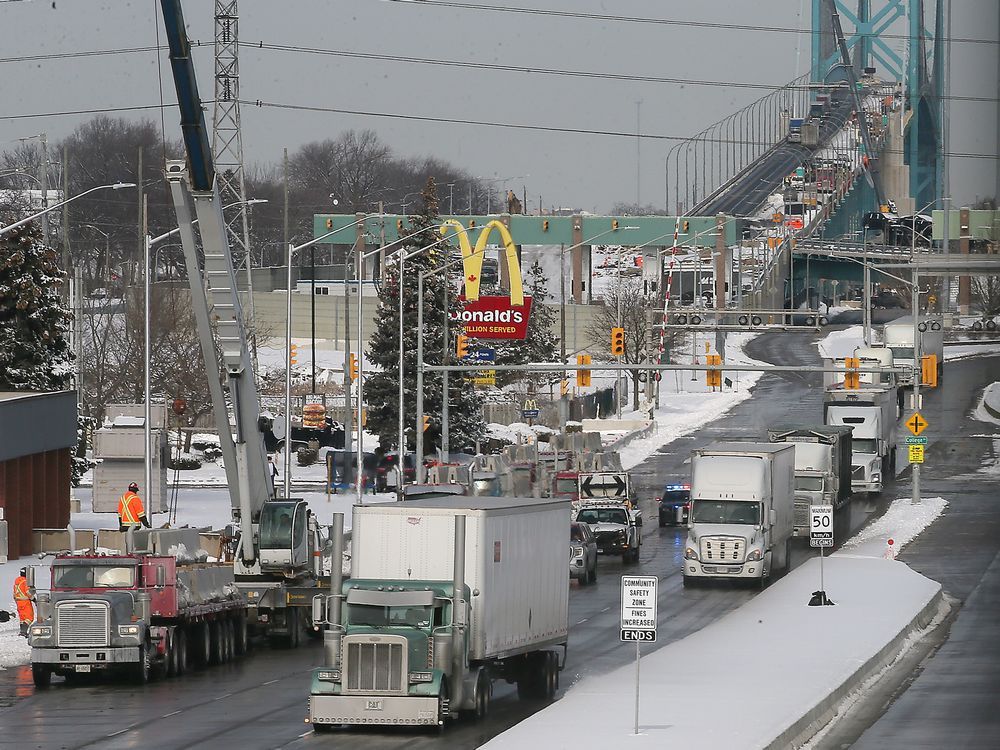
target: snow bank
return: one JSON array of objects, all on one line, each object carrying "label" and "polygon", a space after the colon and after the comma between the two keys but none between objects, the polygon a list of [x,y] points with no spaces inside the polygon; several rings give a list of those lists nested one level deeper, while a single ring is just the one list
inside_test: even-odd
[{"label": "snow bank", "polygon": [[[788,747],[809,727],[815,728],[833,716],[839,703],[869,677],[881,671],[904,646],[909,633],[930,618],[940,599],[941,585],[880,554],[865,554],[867,534],[847,552],[834,554],[824,562],[825,589],[836,606],[809,607],[807,603],[820,582],[819,559],[811,559],[735,611],[691,635],[641,658],[640,734],[633,735],[635,666],[630,663],[607,674],[583,679],[554,704],[493,739],[483,747],[495,750],[529,747],[560,749],[600,748],[729,747],[745,748]],[[946,503],[935,497],[922,512],[902,500],[893,503],[879,531],[907,541],[934,519]],[[631,653],[632,644],[620,644]]]},{"label": "snow bank", "polygon": [[836,359],[848,357],[852,357],[856,348],[863,345],[863,326],[852,326],[845,329],[832,331],[816,344],[822,357],[829,359]]},{"label": "snow bank", "polygon": [[840,554],[879,556],[885,553],[888,539],[893,538],[893,547],[897,553],[943,512],[948,504],[942,497],[922,498],[920,505],[911,504],[910,498],[900,498],[894,501],[886,513],[863,528],[840,548]]}]

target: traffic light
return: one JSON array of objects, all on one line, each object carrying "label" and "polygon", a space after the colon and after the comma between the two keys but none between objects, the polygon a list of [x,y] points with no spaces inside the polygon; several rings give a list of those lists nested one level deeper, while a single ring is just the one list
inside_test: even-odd
[{"label": "traffic light", "polygon": [[456,339],[456,354],[459,359],[463,359],[467,357],[469,353],[468,336],[463,334],[459,334]]},{"label": "traffic light", "polygon": [[[721,388],[722,384],[722,371],[717,369],[706,370],[706,384],[713,388],[717,387]],[[721,355],[715,354],[706,355],[706,364],[710,366],[717,366],[721,365],[722,361]]]},{"label": "traffic light", "polygon": [[542,231],[546,233],[549,229],[549,220],[543,220],[542,225]]},{"label": "traffic light", "polygon": [[403,225],[404,223],[402,219],[397,219],[396,224],[398,234],[402,235],[403,231]]},{"label": "traffic light", "polygon": [[928,387],[937,387],[937,355],[931,354],[921,357],[921,385]]},{"label": "traffic light", "polygon": [[860,358],[845,358],[845,374],[844,385],[845,389],[858,389],[860,386],[860,374],[856,371],[860,364]]},{"label": "traffic light", "polygon": [[[577,385],[582,387],[591,385],[591,370],[578,370],[576,378]],[[587,354],[577,355],[577,361],[578,365],[587,365],[591,364],[591,356]]]},{"label": "traffic light", "polygon": [[289,361],[291,365],[297,365],[297,346],[294,342],[289,345]]},{"label": "traffic light", "polygon": [[562,398],[568,395],[569,389],[569,383],[567,379],[562,379],[560,382],[560,394]]},{"label": "traffic light", "polygon": [[333,227],[333,219],[331,218],[327,218],[325,222],[325,225],[326,229],[332,229]]},{"label": "traffic light", "polygon": [[611,223],[611,226],[612,230],[617,230],[619,227],[619,222],[617,219],[613,219]]},{"label": "traffic light", "polygon": [[690,225],[688,220],[683,220],[681,229],[683,234],[688,234]]},{"label": "traffic light", "polygon": [[422,415],[422,429],[425,433],[430,426],[430,419],[429,415]]},{"label": "traffic light", "polygon": [[349,353],[349,376],[352,381],[358,379],[358,361],[356,355],[353,353]]},{"label": "traffic light", "polygon": [[622,327],[611,327],[611,354],[614,356],[623,356],[625,353],[625,329]]}]

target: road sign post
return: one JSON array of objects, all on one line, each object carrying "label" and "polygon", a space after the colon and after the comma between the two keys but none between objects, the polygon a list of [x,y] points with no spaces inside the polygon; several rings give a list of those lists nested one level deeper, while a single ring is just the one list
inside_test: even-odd
[{"label": "road sign post", "polygon": [[639,735],[640,642],[656,642],[656,600],[657,578],[653,576],[621,576],[621,642],[635,641],[635,697],[634,734]]},{"label": "road sign post", "polygon": [[833,515],[834,509],[832,505],[812,505],[810,509],[810,546],[820,548],[820,571],[821,583],[818,603],[825,604],[829,603],[825,590],[824,567],[824,548],[833,546],[834,539],[833,524]]}]

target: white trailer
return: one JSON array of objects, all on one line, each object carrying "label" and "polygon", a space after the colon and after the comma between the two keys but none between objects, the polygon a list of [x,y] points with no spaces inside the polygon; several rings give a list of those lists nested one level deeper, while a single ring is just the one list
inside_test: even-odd
[{"label": "white trailer", "polygon": [[465,710],[482,719],[486,712],[494,678],[517,683],[520,698],[552,698],[558,685],[559,649],[565,651],[568,635],[568,598],[566,546],[570,537],[570,505],[566,500],[467,496],[355,507],[352,534],[352,577],[341,585],[335,579],[330,590],[343,592],[339,603],[333,596],[316,603],[313,620],[326,626],[326,665],[314,671],[310,703],[310,720],[319,730],[337,724],[437,725]]},{"label": "white trailer", "polygon": [[689,515],[689,532],[684,555],[683,582],[685,587],[700,579],[719,579],[752,580],[764,587],[775,569],[788,569],[790,542],[793,533],[794,471],[794,447],[787,443],[719,443],[692,451],[691,507]]},{"label": "white trailer", "polygon": [[[920,364],[914,362],[914,321],[912,316],[906,316],[885,324],[883,331],[883,344],[892,351],[894,365],[908,367],[919,376]],[[932,316],[920,316],[917,322],[917,334],[920,340],[920,356],[935,355],[937,358],[937,367],[939,379],[943,370],[943,328],[940,320]],[[913,385],[913,375],[901,374],[898,379],[899,385],[908,386]]]},{"label": "white trailer", "polygon": [[824,407],[824,423],[828,425],[845,425],[853,428],[851,443],[851,486],[854,493],[862,492],[872,494],[881,492],[886,481],[894,475],[896,456],[896,424],[900,413],[896,387],[864,386],[857,389],[846,389],[840,386],[826,389]]}]

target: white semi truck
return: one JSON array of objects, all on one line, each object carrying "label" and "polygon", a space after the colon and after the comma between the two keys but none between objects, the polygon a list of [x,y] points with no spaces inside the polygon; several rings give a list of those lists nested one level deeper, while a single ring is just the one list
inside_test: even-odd
[{"label": "white semi truck", "polygon": [[826,388],[824,404],[824,424],[829,425],[845,425],[853,428],[851,443],[852,464],[851,485],[854,493],[876,494],[881,492],[886,481],[894,476],[896,456],[896,426],[899,414],[897,388],[862,384],[858,389],[846,389],[841,383]]},{"label": "white semi truck", "polygon": [[[919,376],[920,368],[919,363],[914,364],[914,322],[912,316],[906,316],[885,324],[883,331],[883,344],[892,351],[894,365],[910,368],[911,374],[901,373],[898,378],[899,385],[912,387],[914,370]],[[917,331],[920,341],[920,356],[935,355],[937,358],[937,370],[939,379],[943,370],[943,331],[941,321],[933,316],[920,316],[917,322]]]},{"label": "white semi truck", "polygon": [[692,451],[691,505],[683,568],[683,582],[686,587],[702,579],[752,580],[764,587],[775,570],[787,569],[793,526],[794,476],[794,447],[786,443],[732,443],[719,443]]},{"label": "white semi truck", "polygon": [[794,536],[808,536],[809,526],[809,510],[812,505],[833,505],[835,513],[848,505],[852,496],[851,464],[852,446],[852,428],[847,426],[809,426],[779,425],[768,429],[768,440],[773,443],[787,442],[793,444],[795,451],[795,465]]},{"label": "white semi truck", "polygon": [[[450,497],[395,504],[356,506],[353,511],[351,578],[344,583],[335,564],[330,595],[314,598],[314,626],[324,629],[325,665],[313,671],[308,718],[318,732],[338,724],[441,725],[465,711],[480,719],[486,716],[494,678],[515,682],[521,699],[553,698],[568,639],[568,573],[566,548],[570,535],[570,506],[567,500],[496,497]],[[335,515],[335,541],[343,521]]]}]

